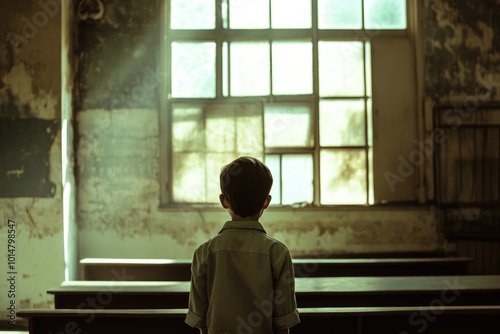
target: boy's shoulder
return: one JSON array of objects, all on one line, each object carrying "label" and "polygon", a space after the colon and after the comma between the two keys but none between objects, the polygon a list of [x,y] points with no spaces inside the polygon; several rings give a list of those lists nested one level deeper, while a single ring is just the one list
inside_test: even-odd
[{"label": "boy's shoulder", "polygon": [[[252,238],[247,238],[253,240],[257,239],[261,241],[263,241],[269,244],[276,244],[278,247],[287,248],[287,247],[284,243],[277,239],[271,236],[263,229],[262,230],[263,233],[252,233]],[[230,238],[231,236],[227,234],[223,233],[219,233],[200,245],[200,247],[209,247],[213,244],[219,242],[223,239]],[[254,232],[256,231],[251,231]]]},{"label": "boy's shoulder", "polygon": [[277,239],[266,234],[266,236],[270,243],[274,244],[272,245],[280,249],[282,249],[288,251],[288,247],[281,241]]},{"label": "boy's shoulder", "polygon": [[[256,246],[262,250],[267,249],[270,253],[277,254],[289,253],[289,249],[284,243],[277,239],[268,235],[267,233],[262,233],[259,237],[258,243],[262,246]],[[195,251],[199,256],[203,258],[207,258],[211,252],[220,249],[220,247],[227,243],[227,239],[223,240],[228,237],[222,234],[219,234],[214,236],[200,245]]]}]

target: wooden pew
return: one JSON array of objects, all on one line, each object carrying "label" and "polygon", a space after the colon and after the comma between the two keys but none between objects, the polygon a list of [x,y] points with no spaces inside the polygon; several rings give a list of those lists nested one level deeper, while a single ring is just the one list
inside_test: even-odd
[{"label": "wooden pew", "polygon": [[[465,275],[468,267],[473,259],[460,257],[441,257],[437,258],[385,258],[375,259],[371,258],[359,259],[293,259],[296,277],[325,277],[348,276],[419,276],[442,275]],[[138,281],[189,281],[191,260],[153,259],[102,259],[88,258],[80,260],[83,280],[97,280],[101,281],[112,280],[123,273]]]},{"label": "wooden pew", "polygon": [[95,280],[99,281],[116,280],[120,275],[125,274],[133,280],[140,281],[189,281],[191,276],[190,272],[191,260],[155,259],[123,259],[87,258],[80,260],[83,280]]},{"label": "wooden pew", "polygon": [[[414,307],[339,308],[319,308],[299,309],[301,323],[292,328],[291,332],[295,334],[310,333],[319,333],[396,334],[420,333],[433,334],[451,333],[458,334],[497,334],[500,327],[500,306],[472,306]],[[18,312],[18,316],[29,319],[31,334],[56,334],[67,333],[90,334],[107,334],[111,333],[130,334],[142,333],[155,334],[173,333],[178,334],[193,334],[199,332],[184,323],[186,309],[151,309],[149,310],[22,310]],[[252,317],[243,315],[241,319],[241,333],[250,333],[253,326],[259,326]]]},{"label": "wooden pew", "polygon": [[295,259],[293,260],[296,277],[319,277],[384,276],[433,276],[456,275],[466,275],[468,267],[473,260],[472,258],[460,257],[447,257],[445,258],[383,258],[375,259],[371,258],[355,259]]},{"label": "wooden pew", "polygon": [[121,334],[156,333],[171,333],[176,334],[189,333],[194,334],[200,332],[183,323],[186,314],[186,310],[171,309],[133,310],[21,310],[17,312],[18,317],[29,319],[29,334],[86,334],[106,334],[117,333]]},{"label": "wooden pew", "polygon": [[[445,305],[500,305],[500,276],[429,276],[407,277],[335,277],[295,278],[297,305],[305,308],[318,307],[345,307],[412,306],[426,306],[441,301]],[[55,307],[59,309],[99,308],[110,309],[132,309],[143,308],[147,309],[186,308],[187,306],[190,282],[133,282],[118,281],[112,282],[90,281],[64,282],[61,286],[49,290],[48,293],[54,295]]]}]

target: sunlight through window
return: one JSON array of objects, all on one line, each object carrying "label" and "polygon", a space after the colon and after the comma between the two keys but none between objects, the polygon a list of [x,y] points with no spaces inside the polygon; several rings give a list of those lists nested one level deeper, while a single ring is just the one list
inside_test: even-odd
[{"label": "sunlight through window", "polygon": [[405,0],[266,0],[170,0],[168,30],[166,37],[166,61],[169,78],[166,104],[168,125],[167,133],[169,165],[165,167],[168,181],[165,192],[166,204],[188,203],[205,204],[216,203],[220,191],[217,178],[221,167],[240,155],[252,155],[265,160],[274,175],[273,198],[272,205],[361,205],[374,204],[373,180],[372,39],[373,33],[365,30],[378,30],[377,36],[407,29],[407,9]]}]

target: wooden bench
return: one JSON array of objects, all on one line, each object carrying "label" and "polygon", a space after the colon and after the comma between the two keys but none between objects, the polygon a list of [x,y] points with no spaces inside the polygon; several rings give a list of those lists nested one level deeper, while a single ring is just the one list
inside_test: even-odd
[{"label": "wooden bench", "polygon": [[[429,276],[407,277],[330,277],[296,278],[296,296],[298,306],[307,308],[314,307],[355,307],[362,306],[367,307],[390,306],[428,306],[433,301],[442,301],[446,305],[500,305],[500,276],[476,276]],[[116,309],[134,309],[141,308],[150,309],[187,308],[190,283],[185,281],[174,282],[74,281],[64,283],[60,286],[49,290],[48,293],[54,295],[55,307],[59,309],[95,308]]]},{"label": "wooden bench", "polygon": [[[319,308],[299,309],[301,323],[293,327],[291,332],[295,334],[310,333],[322,333],[393,334],[425,333],[430,334],[452,333],[457,334],[497,334],[500,327],[500,306],[460,306],[430,307],[421,307],[334,308]],[[142,333],[155,334],[173,333],[178,334],[193,334],[199,332],[184,323],[186,309],[145,309],[143,310],[20,310],[17,316],[29,319],[31,334],[45,334],[49,333],[58,334],[107,334],[111,333],[130,334]],[[258,325],[250,316],[242,315],[242,328],[240,332],[250,333],[253,325]]]},{"label": "wooden bench", "polygon": [[[295,277],[325,277],[348,276],[419,276],[442,275],[466,275],[468,267],[473,259],[461,257],[446,257],[442,258],[389,258],[375,259],[371,258],[359,259],[294,259]],[[102,281],[111,280],[124,273],[138,281],[189,281],[191,260],[155,259],[102,259],[88,258],[80,260],[83,280],[97,280]]]},{"label": "wooden bench", "polygon": [[295,259],[293,260],[296,277],[332,277],[355,276],[423,276],[466,275],[468,267],[473,260],[472,258],[462,257],[449,257],[445,258],[386,258],[374,259],[370,258],[356,259]]}]

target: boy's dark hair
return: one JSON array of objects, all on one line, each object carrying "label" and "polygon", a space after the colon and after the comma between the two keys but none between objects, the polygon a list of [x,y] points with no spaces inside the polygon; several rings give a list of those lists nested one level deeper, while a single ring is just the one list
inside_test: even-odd
[{"label": "boy's dark hair", "polygon": [[252,216],[258,213],[261,209],[271,189],[273,181],[272,174],[266,165],[257,159],[250,157],[240,157],[222,168],[220,175],[220,184],[222,193],[227,200],[233,212],[242,217]]}]

